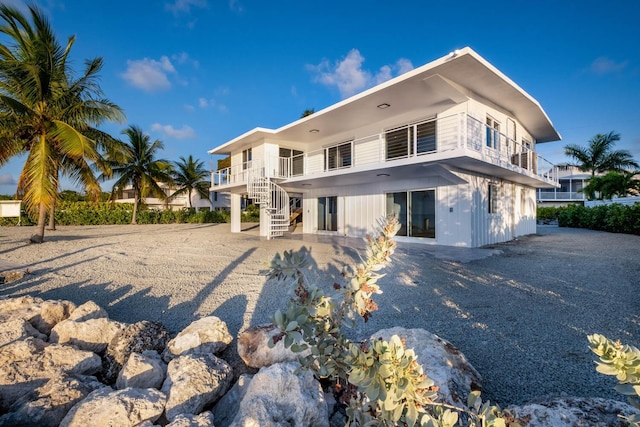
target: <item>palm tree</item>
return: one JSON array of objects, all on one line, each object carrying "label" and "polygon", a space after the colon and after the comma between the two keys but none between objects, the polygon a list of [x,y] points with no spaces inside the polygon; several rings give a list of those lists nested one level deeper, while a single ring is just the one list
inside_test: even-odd
[{"label": "palm tree", "polygon": [[640,167],[637,162],[633,160],[632,155],[626,150],[613,150],[615,143],[620,140],[620,134],[612,131],[608,134],[597,134],[590,140],[588,147],[583,147],[576,145],[569,145],[565,146],[565,154],[576,161],[573,165],[585,172],[591,172],[592,178],[597,173],[603,173],[611,171],[619,172]]},{"label": "palm tree", "polygon": [[201,198],[209,200],[209,191],[210,183],[206,181],[209,176],[209,172],[207,171],[203,162],[199,160],[194,160],[190,154],[188,158],[180,157],[180,161],[174,162],[172,175],[174,184],[177,186],[177,190],[169,197],[172,198],[186,193],[188,196],[189,208],[192,208],[191,198],[194,190]]},{"label": "palm tree", "polygon": [[11,43],[0,44],[0,152],[0,165],[16,154],[27,153],[27,158],[19,179],[18,192],[23,193],[25,204],[30,212],[38,215],[37,231],[31,238],[32,242],[39,243],[43,242],[46,213],[54,206],[57,194],[60,173],[68,175],[76,184],[83,184],[89,194],[98,194],[99,185],[92,168],[102,165],[98,142],[88,136],[92,128],[108,120],[119,121],[125,119],[122,110],[116,105],[104,98],[97,82],[97,74],[102,67],[102,58],[97,58],[86,61],[84,73],[77,79],[73,79],[67,59],[76,38],[70,37],[64,48],[57,40],[47,19],[37,7],[29,6],[31,23],[18,9],[0,3],[0,32],[7,36]]},{"label": "palm tree", "polygon": [[131,186],[134,193],[134,206],[131,224],[137,224],[137,212],[139,203],[146,197],[151,195],[164,200],[168,198],[158,183],[172,183],[171,170],[171,165],[166,159],[156,159],[157,152],[163,149],[164,145],[160,140],[150,141],[150,137],[135,125],[131,125],[122,132],[128,137],[128,142],[120,142],[120,149],[109,154],[109,172],[101,176],[101,180],[107,180],[113,176],[118,177],[113,186],[112,196],[121,195],[125,187]]}]

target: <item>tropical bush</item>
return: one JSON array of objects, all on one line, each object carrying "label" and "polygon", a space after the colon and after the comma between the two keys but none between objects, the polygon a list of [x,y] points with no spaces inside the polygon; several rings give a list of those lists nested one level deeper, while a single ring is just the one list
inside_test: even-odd
[{"label": "tropical bush", "polygon": [[543,207],[537,207],[537,219],[544,221],[551,221],[558,220],[560,213],[567,207],[558,207],[547,206]]},{"label": "tropical bush", "polygon": [[282,341],[285,346],[295,352],[309,351],[308,355],[299,358],[302,368],[311,370],[318,379],[330,385],[341,403],[345,405],[349,426],[455,426],[459,420],[470,426],[507,426],[507,420],[512,427],[519,425],[510,414],[501,412],[499,408],[481,400],[478,392],[472,392],[468,399],[469,410],[453,407],[436,401],[436,387],[431,379],[426,376],[413,351],[405,348],[401,339],[396,334],[388,341],[381,340],[357,343],[350,341],[345,334],[344,328],[355,326],[358,320],[366,321],[377,308],[373,295],[382,293],[376,281],[383,276],[378,272],[389,263],[396,246],[393,238],[400,226],[396,218],[390,218],[380,224],[377,237],[367,237],[366,256],[360,263],[344,271],[345,284],[334,284],[335,296],[329,296],[319,287],[307,281],[305,272],[311,265],[306,250],[286,252],[273,258],[269,270],[264,272],[268,277],[292,285],[292,297],[286,309],[276,311],[272,321],[281,331],[269,345]]},{"label": "tropical bush", "polygon": [[259,205],[253,205],[253,204],[247,206],[245,212],[242,213],[242,222],[259,222],[260,218],[260,209]]},{"label": "tropical bush", "polygon": [[[588,337],[590,348],[599,358],[596,370],[601,373],[607,375],[615,376],[619,383],[615,388],[619,393],[628,396],[629,403],[640,410],[640,349],[629,345],[624,345],[619,341],[615,342],[601,335],[593,334]],[[640,427],[640,415],[633,415],[625,418],[630,424],[636,427]]]},{"label": "tropical bush", "polygon": [[610,232],[632,234],[640,235],[640,202],[631,206],[618,204],[614,204],[604,205],[589,208],[579,205],[571,205],[561,211],[558,216],[558,224],[562,227],[585,228]]}]

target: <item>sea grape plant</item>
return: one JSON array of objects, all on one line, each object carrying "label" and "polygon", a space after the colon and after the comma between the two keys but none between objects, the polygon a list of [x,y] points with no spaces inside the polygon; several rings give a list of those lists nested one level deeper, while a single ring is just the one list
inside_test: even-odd
[{"label": "sea grape plant", "polygon": [[[596,370],[605,375],[615,376],[619,383],[615,386],[615,390],[622,394],[628,396],[629,403],[640,410],[640,350],[634,346],[624,345],[619,341],[613,341],[602,335],[596,334],[588,336],[591,350],[598,356],[600,360],[597,364]],[[636,427],[640,427],[640,415],[636,414],[625,418],[630,424]]]},{"label": "sea grape plant", "polygon": [[306,272],[310,266],[307,251],[285,251],[282,256],[276,255],[265,273],[267,277],[291,284],[292,296],[286,310],[277,310],[271,321],[281,330],[269,345],[274,345],[281,340],[287,348],[304,355],[299,358],[302,368],[312,370],[318,379],[328,382],[333,386],[339,401],[345,405],[349,426],[432,426],[444,427],[455,426],[460,419],[470,426],[519,426],[513,417],[479,398],[479,391],[469,395],[469,410],[450,406],[436,401],[437,387],[424,373],[413,350],[406,349],[400,337],[394,334],[389,341],[377,340],[371,342],[353,343],[346,337],[343,328],[354,326],[359,319],[366,322],[377,308],[373,295],[382,293],[377,281],[384,276],[379,272],[388,264],[396,248],[393,238],[400,226],[395,216],[379,221],[376,237],[368,236],[366,254],[355,266],[344,270],[345,284],[334,283],[335,296],[327,296],[321,288],[307,280]]}]

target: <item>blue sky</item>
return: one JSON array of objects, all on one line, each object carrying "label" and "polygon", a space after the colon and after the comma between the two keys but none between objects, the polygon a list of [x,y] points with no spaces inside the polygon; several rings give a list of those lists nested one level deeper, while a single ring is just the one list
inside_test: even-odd
[{"label": "blue sky", "polygon": [[[429,2],[422,0],[398,2],[367,0],[308,2],[301,1],[215,0],[114,0],[108,1],[48,0],[35,3],[44,9],[61,41],[74,34],[77,38],[71,54],[75,69],[81,70],[85,59],[102,56],[106,65],[101,73],[101,86],[107,97],[125,110],[128,123],[103,125],[103,129],[115,136],[132,123],[166,144],[163,156],[171,161],[190,154],[216,167],[207,151],[257,126],[277,128],[297,119],[306,108],[321,109],[364,89],[468,45],[539,101],[563,137],[563,141],[538,145],[539,153],[554,163],[564,162],[563,145],[570,143],[585,145],[594,134],[618,131],[623,137],[617,148],[629,150],[640,161],[640,0],[592,1],[537,0]],[[0,169],[0,194],[14,194],[15,183],[25,158],[17,158]],[[23,3],[14,0],[7,2],[24,9]],[[62,182],[63,189],[74,189],[68,181]]]}]

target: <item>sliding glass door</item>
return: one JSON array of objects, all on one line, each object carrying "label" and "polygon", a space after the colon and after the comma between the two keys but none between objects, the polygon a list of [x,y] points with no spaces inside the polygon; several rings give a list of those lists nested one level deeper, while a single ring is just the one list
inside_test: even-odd
[{"label": "sliding glass door", "polygon": [[394,214],[399,220],[401,227],[397,235],[402,236],[431,238],[435,238],[435,190],[423,190],[419,191],[387,193],[387,214]]},{"label": "sliding glass door", "polygon": [[337,231],[337,196],[330,196],[328,197],[318,197],[318,220],[317,229],[323,231]]}]

